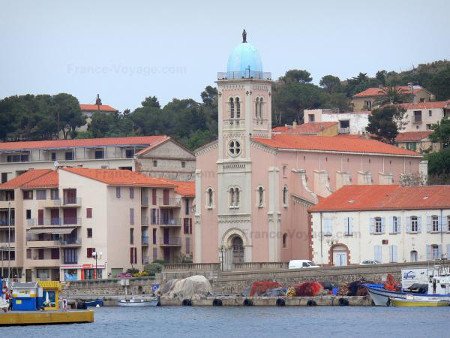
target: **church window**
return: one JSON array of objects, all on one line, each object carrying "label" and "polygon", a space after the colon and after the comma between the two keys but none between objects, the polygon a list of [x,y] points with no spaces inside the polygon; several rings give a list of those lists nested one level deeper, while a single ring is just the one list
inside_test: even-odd
[{"label": "church window", "polygon": [[234,140],[229,143],[229,152],[231,156],[238,156],[240,154],[241,150],[241,146],[239,142],[239,141]]},{"label": "church window", "polygon": [[282,247],[285,248],[287,247],[287,233],[285,233],[283,234],[282,243]]},{"label": "church window", "polygon": [[283,200],[283,204],[286,208],[287,205],[288,197],[288,191],[287,187],[284,187],[283,189],[282,196]]},{"label": "church window", "polygon": [[208,208],[212,208],[213,206],[213,192],[212,188],[208,188],[207,191],[207,206]]},{"label": "church window", "polygon": [[263,206],[264,200],[264,191],[263,187],[259,187],[258,190],[258,206],[261,207]]},{"label": "church window", "polygon": [[234,102],[233,98],[230,98],[230,103],[229,101],[230,107],[230,118],[233,119],[234,117],[235,111]]},{"label": "church window", "polygon": [[239,188],[230,188],[229,192],[230,198],[230,208],[237,208],[239,207],[240,199],[240,192]]},{"label": "church window", "polygon": [[262,113],[263,103],[263,99],[262,96],[259,100],[259,117],[262,121]]},{"label": "church window", "polygon": [[237,98],[235,99],[236,103],[236,118],[239,119],[240,117],[240,102],[239,98]]},{"label": "church window", "polygon": [[255,118],[258,119],[258,115],[259,103],[259,98],[256,98],[255,107]]}]

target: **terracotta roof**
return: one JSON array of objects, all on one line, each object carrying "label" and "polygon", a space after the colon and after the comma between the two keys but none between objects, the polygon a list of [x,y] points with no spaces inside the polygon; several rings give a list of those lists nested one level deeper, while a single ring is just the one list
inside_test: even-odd
[{"label": "terracotta roof", "polygon": [[104,105],[86,104],[80,104],[80,107],[81,111],[94,111],[113,112],[117,112],[117,109],[114,108],[108,105]]},{"label": "terracotta roof", "polygon": [[450,209],[450,185],[404,187],[397,185],[349,185],[342,188],[309,209],[310,212],[329,211],[355,211],[378,210],[411,210],[434,209]]},{"label": "terracotta roof", "polygon": [[181,181],[171,180],[163,179],[167,182],[176,186],[175,191],[178,194],[184,197],[195,197],[195,182],[193,181]]},{"label": "terracotta roof", "polygon": [[371,153],[390,155],[399,155],[419,157],[422,156],[416,153],[416,152],[404,149],[378,141],[363,138],[343,136],[315,136],[278,134],[269,139],[261,138],[253,138],[253,141],[257,142],[272,148],[283,149],[292,149],[331,152]]},{"label": "terracotta roof", "polygon": [[273,132],[277,133],[290,134],[308,135],[320,133],[324,130],[334,126],[338,124],[338,122],[309,122],[311,123],[306,123],[294,126],[289,125],[277,127],[273,128]]},{"label": "terracotta roof", "polygon": [[148,146],[155,143],[158,143],[169,138],[168,136],[162,135],[156,136],[123,137],[107,138],[82,139],[64,140],[29,141],[13,142],[0,142],[0,151],[9,150],[43,149],[55,149],[59,148],[63,149],[67,148],[84,147],[90,147],[114,145],[123,145],[121,146],[130,145],[141,145]]},{"label": "terracotta roof", "polygon": [[100,169],[78,168],[63,168],[62,170],[91,179],[113,186],[132,186],[151,187],[172,188],[176,186],[162,179],[152,178],[139,173],[127,170],[109,169]]},{"label": "terracotta roof", "polygon": [[441,109],[446,108],[449,104],[450,106],[450,101],[433,101],[429,102],[410,103],[400,104],[403,108],[411,110],[414,109]]},{"label": "terracotta roof", "polygon": [[59,176],[57,171],[55,170],[51,170],[51,171],[33,180],[28,182],[21,187],[23,189],[28,189],[47,188],[57,188],[59,184]]},{"label": "terracotta roof", "polygon": [[398,134],[396,138],[396,142],[420,141],[427,138],[433,131],[421,131],[417,132],[403,132]]},{"label": "terracotta roof", "polygon": [[[383,90],[386,88],[382,88],[372,87],[374,88],[369,88],[361,92],[354,95],[354,97],[373,97],[385,95],[385,93]],[[398,86],[397,89],[405,94],[411,94],[411,88],[408,86]],[[415,95],[420,91],[425,89],[421,87],[414,87],[413,90],[413,94]]]},{"label": "terracotta roof", "polygon": [[32,169],[0,185],[0,190],[8,190],[20,188],[29,183],[38,179],[43,176],[48,174],[54,170],[48,169]]}]

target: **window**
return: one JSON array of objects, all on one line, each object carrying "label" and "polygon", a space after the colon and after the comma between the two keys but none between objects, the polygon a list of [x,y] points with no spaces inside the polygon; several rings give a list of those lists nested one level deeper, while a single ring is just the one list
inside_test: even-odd
[{"label": "window", "polygon": [[125,152],[125,157],[128,158],[133,158],[134,154],[134,149],[126,149]]},{"label": "window", "polygon": [[287,233],[284,233],[282,239],[282,247],[285,248],[287,247]]},{"label": "window", "polygon": [[187,197],[185,200],[185,215],[189,215],[189,211],[190,205],[189,200]]},{"label": "window", "polygon": [[237,98],[235,99],[236,103],[236,118],[239,119],[240,117],[240,102],[239,98]]},{"label": "window", "polygon": [[183,222],[184,230],[184,234],[192,234],[192,219],[188,218],[184,218]]},{"label": "window", "polygon": [[427,260],[432,260],[441,259],[442,257],[442,253],[441,246],[436,244],[431,244],[433,245],[427,245]]},{"label": "window", "polygon": [[26,211],[26,219],[31,219],[31,211],[32,210],[28,209]]},{"label": "window", "polygon": [[207,191],[207,206],[208,208],[212,208],[213,206],[213,192],[212,188],[208,188]]},{"label": "window", "polygon": [[323,219],[323,235],[326,236],[331,236],[332,234],[332,219]]},{"label": "window", "polygon": [[51,189],[50,192],[50,196],[51,200],[59,200],[59,190],[57,189]]},{"label": "window", "polygon": [[230,188],[229,192],[230,198],[230,207],[233,208],[237,208],[239,207],[240,197],[240,192],[239,188],[235,187],[237,188]]},{"label": "window", "polygon": [[422,121],[422,111],[418,110],[420,111],[414,111],[414,123],[421,123]]},{"label": "window", "polygon": [[315,122],[315,115],[313,114],[308,114],[308,118],[309,122]]},{"label": "window", "polygon": [[87,258],[93,258],[93,253],[95,250],[95,248],[87,248]]},{"label": "window", "polygon": [[410,253],[410,261],[413,262],[417,262],[418,260],[418,252],[416,250],[412,250]]},{"label": "window", "polygon": [[417,147],[417,143],[415,142],[406,142],[406,149],[416,151]]},{"label": "window", "polygon": [[134,199],[134,189],[135,188],[131,187],[129,189],[129,195],[130,199]]},{"label": "window", "polygon": [[56,152],[52,152],[51,155],[51,160],[53,161],[57,161],[55,160],[57,159]]},{"label": "window", "polygon": [[154,245],[158,242],[156,241],[157,235],[157,229],[153,229],[152,234],[152,242]]},{"label": "window", "polygon": [[351,217],[347,217],[346,219],[345,217],[344,232],[345,236],[352,236],[353,234],[353,228],[352,230],[353,223],[353,219]]},{"label": "window", "polygon": [[[446,231],[449,232],[450,232],[450,214],[448,217],[447,215]],[[450,253],[449,251],[449,255],[448,259],[450,259]]]},{"label": "window", "polygon": [[393,234],[397,234],[400,233],[400,221],[398,217],[397,216],[393,216],[392,219],[392,229],[391,233]]},{"label": "window", "polygon": [[153,167],[157,167],[158,165],[158,161],[157,160],[153,160]]},{"label": "window", "polygon": [[152,189],[152,205],[156,205],[157,203],[157,191],[156,189]]},{"label": "window", "polygon": [[157,215],[158,209],[153,209],[155,208],[151,209],[151,224],[157,224]]},{"label": "window", "polygon": [[40,190],[36,190],[36,199],[39,200],[46,200],[46,190],[38,189]]},{"label": "window", "polygon": [[373,232],[377,233],[381,233],[382,231],[382,221],[381,217],[376,217],[375,220],[375,231]]},{"label": "window", "polygon": [[191,253],[191,246],[190,239],[188,236],[185,240],[186,246],[185,244],[185,249],[186,255],[190,255]]},{"label": "window", "polygon": [[60,255],[59,248],[52,248],[51,251],[51,259],[59,259],[60,257]]},{"label": "window", "polygon": [[433,215],[432,217],[431,215],[431,219],[430,228],[431,232],[439,232],[440,230],[439,221],[439,217],[437,215]]},{"label": "window", "polygon": [[116,198],[121,198],[121,188],[120,187],[116,187]]},{"label": "window", "polygon": [[157,255],[158,251],[158,250],[157,248],[153,248],[153,261],[157,260],[158,258],[158,253]]},{"label": "window", "polygon": [[283,165],[282,169],[283,173],[283,177],[286,178],[287,176],[287,166],[285,165]]},{"label": "window", "polygon": [[257,96],[255,103],[255,118],[258,119],[259,117],[259,99]]},{"label": "window", "polygon": [[93,235],[92,228],[87,228],[87,238],[92,238]]},{"label": "window", "polygon": [[264,191],[263,187],[259,187],[258,190],[258,207],[263,207],[264,201]]},{"label": "window", "polygon": [[240,141],[235,140],[231,140],[229,144],[229,152],[231,156],[238,156],[240,154],[241,150],[241,146],[239,142]]},{"label": "window", "polygon": [[234,107],[234,102],[233,98],[231,98],[229,99],[230,111],[230,118],[233,119],[234,119],[235,108]]},{"label": "window", "polygon": [[130,208],[130,225],[134,225],[134,208]]},{"label": "window", "polygon": [[429,113],[429,117],[432,117],[432,110],[429,110],[428,113]]},{"label": "window", "polygon": [[134,229],[132,228],[130,228],[130,235],[129,240],[130,238],[130,244],[133,245],[134,243]]},{"label": "window", "polygon": [[370,227],[371,227],[370,232],[372,234],[383,234],[384,232],[384,225],[385,221],[384,217],[374,217],[376,218],[371,218],[371,222]]},{"label": "window", "polygon": [[282,193],[282,198],[284,207],[287,207],[288,197],[288,191],[287,187],[284,187]]},{"label": "window", "polygon": [[31,190],[27,190],[23,191],[23,199],[26,200],[32,200],[33,198],[33,191]]},{"label": "window", "polygon": [[136,264],[137,262],[137,248],[130,248],[130,264]]},{"label": "window", "polygon": [[7,182],[7,180],[8,174],[6,173],[1,173],[1,183],[3,183]]},{"label": "window", "polygon": [[364,107],[362,108],[369,110],[371,110],[372,106],[372,102],[370,100],[366,100],[365,102],[364,100]]},{"label": "window", "polygon": [[63,254],[64,265],[65,264],[77,264],[77,249],[64,249]]},{"label": "window", "polygon": [[92,208],[86,208],[86,218],[92,218]]},{"label": "window", "polygon": [[186,162],[185,161],[181,161],[181,167],[184,168],[186,167]]},{"label": "window", "polygon": [[73,151],[68,151],[70,152],[65,152],[65,160],[73,160],[74,158],[74,156]]},{"label": "window", "polygon": [[94,155],[95,159],[103,159],[104,157],[104,150],[102,149],[97,149],[96,151],[95,149],[95,153]]},{"label": "window", "polygon": [[420,220],[419,217],[415,216],[411,216],[410,219],[410,231],[411,233],[415,233],[419,232],[419,224]]}]

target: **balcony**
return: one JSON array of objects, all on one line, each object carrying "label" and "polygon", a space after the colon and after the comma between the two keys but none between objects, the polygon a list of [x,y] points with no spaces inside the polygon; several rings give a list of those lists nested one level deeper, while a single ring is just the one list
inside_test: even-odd
[{"label": "balcony", "polygon": [[181,219],[179,218],[177,219],[160,219],[158,225],[160,225],[162,227],[180,227],[181,225]]},{"label": "balcony", "polygon": [[159,201],[159,207],[162,208],[177,208],[181,207],[181,199],[179,198],[160,198]]},{"label": "balcony", "polygon": [[11,201],[5,200],[0,200],[0,209],[6,209],[11,208],[13,211],[15,204],[14,200],[9,200]]},{"label": "balcony", "polygon": [[148,226],[149,224],[149,219],[146,217],[142,217],[141,220],[141,226]]},{"label": "balcony", "polygon": [[147,236],[143,236],[141,239],[141,244],[144,246],[148,246],[149,244],[149,237]]},{"label": "balcony", "polygon": [[58,240],[27,240],[27,247],[30,248],[55,248],[59,247],[60,243],[60,241]]},{"label": "balcony", "polygon": [[142,196],[141,199],[141,207],[148,207],[149,205],[149,200],[147,196]]},{"label": "balcony", "polygon": [[167,238],[160,238],[160,243],[159,245],[164,247],[168,247],[172,246],[173,247],[177,247],[181,246],[181,238],[179,237],[171,237]]},{"label": "balcony", "polygon": [[28,266],[29,265],[33,267],[59,267],[61,263],[61,259],[60,258],[54,259],[49,258],[39,259],[38,256],[33,256],[33,258],[31,259],[27,259]]},{"label": "balcony", "polygon": [[249,69],[242,71],[219,72],[217,74],[217,79],[220,80],[227,80],[234,79],[238,80],[243,79],[252,79],[267,80],[271,80],[272,78],[271,73],[269,72],[253,71]]},{"label": "balcony", "polygon": [[80,197],[75,198],[67,197],[65,198],[63,198],[63,201],[59,200],[62,207],[69,206],[81,206],[82,201]]},{"label": "balcony", "polygon": [[80,226],[82,225],[81,218],[69,217],[65,217],[67,218],[49,218],[41,220],[37,219],[28,219],[26,224],[30,227],[37,226],[49,227],[62,226],[60,227],[69,226]]},{"label": "balcony", "polygon": [[72,239],[60,239],[59,242],[61,247],[78,247],[82,245],[82,239],[80,238]]}]

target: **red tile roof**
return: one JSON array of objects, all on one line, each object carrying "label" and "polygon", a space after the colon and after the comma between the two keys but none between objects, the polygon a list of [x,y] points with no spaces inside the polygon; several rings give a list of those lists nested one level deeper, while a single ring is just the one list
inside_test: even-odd
[{"label": "red tile roof", "polygon": [[8,190],[20,188],[32,182],[36,181],[41,177],[53,172],[53,170],[49,169],[32,169],[0,185],[0,190]]},{"label": "red tile roof", "polygon": [[55,149],[59,148],[63,149],[67,148],[84,147],[97,147],[113,145],[120,145],[124,146],[129,145],[139,145],[148,146],[168,139],[170,137],[163,135],[159,135],[157,136],[149,136],[127,137],[104,138],[84,139],[62,140],[31,141],[11,142],[0,142],[0,151],[9,150],[43,149]]},{"label": "red tile roof", "polygon": [[314,212],[349,211],[388,210],[411,210],[434,209],[450,209],[450,185],[404,187],[396,185],[352,185],[350,186],[345,186],[309,209],[309,211]]},{"label": "red tile roof", "polygon": [[289,134],[308,135],[317,134],[321,132],[326,129],[330,128],[338,124],[338,122],[309,122],[311,123],[306,123],[294,126],[286,125],[288,126],[281,126],[273,128],[273,132],[278,133]]},{"label": "red tile roof", "polygon": [[33,180],[28,182],[21,187],[23,189],[29,189],[48,188],[57,188],[59,184],[59,176],[57,171],[55,170],[51,170],[51,171]]},{"label": "red tile roof", "polygon": [[420,141],[427,138],[433,131],[420,131],[418,132],[403,132],[398,134],[396,138],[396,142],[407,142]]},{"label": "red tile roof", "polygon": [[111,112],[115,112],[118,110],[108,105],[104,105],[86,104],[80,104],[80,107],[81,111],[89,111],[87,112],[96,111]]},{"label": "red tile roof", "polygon": [[152,178],[139,173],[127,170],[105,169],[72,168],[62,168],[62,170],[94,180],[113,186],[131,186],[150,187],[171,188],[175,188],[175,185],[168,182],[162,179]]},{"label": "red tile roof", "polygon": [[175,191],[178,194],[184,197],[195,197],[195,182],[193,181],[181,181],[171,180],[163,179],[167,182],[176,186]]},{"label": "red tile roof", "polygon": [[445,108],[450,105],[450,101],[433,101],[429,102],[410,103],[400,104],[403,108],[412,110],[413,109],[441,109]]},{"label": "red tile roof", "polygon": [[[385,92],[382,90],[386,88],[379,88],[373,87],[375,88],[369,88],[361,92],[354,95],[354,97],[373,97],[385,95]],[[405,94],[410,94],[412,89],[408,86],[398,86],[397,89]],[[420,91],[425,89],[421,87],[414,87],[413,92],[414,96],[415,95]]]},{"label": "red tile roof", "polygon": [[366,153],[392,155],[398,155],[420,157],[416,152],[404,149],[378,141],[374,140],[349,136],[319,136],[293,135],[281,134],[279,135],[273,135],[271,139],[259,138],[253,138],[253,141],[257,142],[272,148],[283,149],[294,149],[312,151],[337,152]]}]

